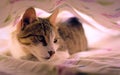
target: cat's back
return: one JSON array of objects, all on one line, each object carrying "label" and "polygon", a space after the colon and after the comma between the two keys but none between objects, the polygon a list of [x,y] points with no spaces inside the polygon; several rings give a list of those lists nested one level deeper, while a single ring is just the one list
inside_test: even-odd
[{"label": "cat's back", "polygon": [[78,18],[74,17],[69,18],[67,21],[66,21],[60,24],[59,25],[59,29],[58,30],[60,35],[64,41],[70,51],[71,54],[75,53],[79,51],[82,51],[87,49],[87,40],[85,34],[84,29],[81,22],[80,22]]},{"label": "cat's back", "polygon": [[65,27],[65,30],[70,30],[70,29],[73,30],[75,30],[73,29],[80,31],[78,30],[83,30],[83,28],[82,24],[77,17],[72,17],[67,20],[61,23],[59,23],[59,29],[60,29],[64,30]]},{"label": "cat's back", "polygon": [[69,18],[67,21],[63,22],[67,25],[65,26],[76,28],[78,28],[82,26],[81,22],[78,21],[80,20],[76,17],[73,17]]}]

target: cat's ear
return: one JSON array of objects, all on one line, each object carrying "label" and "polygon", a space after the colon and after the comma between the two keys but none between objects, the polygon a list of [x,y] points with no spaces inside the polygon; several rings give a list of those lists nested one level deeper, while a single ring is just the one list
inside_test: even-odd
[{"label": "cat's ear", "polygon": [[56,24],[56,20],[59,12],[59,9],[56,9],[53,13],[49,18],[50,23],[54,26]]},{"label": "cat's ear", "polygon": [[22,23],[22,28],[27,27],[25,26],[31,23],[36,20],[36,13],[34,8],[32,7],[31,7],[27,9],[23,15],[21,22],[22,22],[21,25]]}]

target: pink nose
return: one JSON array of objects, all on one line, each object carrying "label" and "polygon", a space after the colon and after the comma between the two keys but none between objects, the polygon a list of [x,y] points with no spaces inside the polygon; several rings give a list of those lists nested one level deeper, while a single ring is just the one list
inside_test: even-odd
[{"label": "pink nose", "polygon": [[51,57],[54,53],[55,55],[55,51],[48,51],[48,52]]}]

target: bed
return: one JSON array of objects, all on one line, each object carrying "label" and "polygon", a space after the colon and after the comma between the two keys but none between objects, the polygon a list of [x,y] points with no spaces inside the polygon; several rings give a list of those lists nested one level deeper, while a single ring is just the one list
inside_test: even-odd
[{"label": "bed", "polygon": [[[0,3],[0,51],[4,50],[7,46],[8,37],[10,30],[11,32],[11,27],[14,28],[14,27],[17,23],[18,22],[23,11],[29,7],[35,7],[41,9],[37,14],[39,16],[43,15],[43,13],[48,12],[45,14],[48,15],[47,13],[51,13],[54,9],[58,8],[62,11],[68,11],[70,15],[65,17],[73,16],[73,15],[78,17],[83,24],[85,31],[86,36],[88,40],[88,44],[90,48],[90,50],[89,51],[81,52],[76,53],[70,56],[69,58],[61,60],[57,59],[53,62],[43,62],[35,61],[23,60],[15,59],[11,57],[0,54],[0,75],[120,75],[120,50],[119,52],[120,46],[120,5],[119,7],[120,0],[70,0],[4,0],[4,1]],[[66,14],[67,13],[63,13],[62,15]]]}]

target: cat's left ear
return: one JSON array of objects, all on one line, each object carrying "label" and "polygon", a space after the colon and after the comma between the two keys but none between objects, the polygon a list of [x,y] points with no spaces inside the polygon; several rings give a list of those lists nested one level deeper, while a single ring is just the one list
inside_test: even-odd
[{"label": "cat's left ear", "polygon": [[57,17],[59,12],[59,9],[56,9],[53,13],[49,18],[50,23],[54,26],[55,26]]},{"label": "cat's left ear", "polygon": [[22,27],[20,27],[24,29],[28,24],[29,24],[36,20],[36,13],[34,8],[32,7],[31,7],[27,9],[23,15],[21,22],[22,22],[21,25],[22,23]]}]

